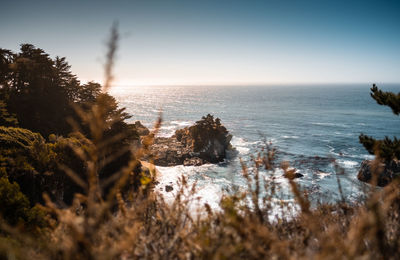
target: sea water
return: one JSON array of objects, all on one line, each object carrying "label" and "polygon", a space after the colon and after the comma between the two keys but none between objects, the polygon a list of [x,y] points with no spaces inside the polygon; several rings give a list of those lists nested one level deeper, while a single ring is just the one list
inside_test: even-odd
[{"label": "sea water", "polygon": [[[313,199],[333,201],[340,199],[337,179],[341,184],[346,200],[350,201],[358,199],[364,187],[355,177],[363,160],[372,158],[359,142],[358,136],[362,133],[378,138],[399,136],[400,119],[387,107],[378,105],[370,96],[370,84],[351,84],[345,85],[239,86],[164,86],[140,87],[115,87],[110,92],[132,116],[131,122],[138,120],[151,129],[162,111],[163,122],[159,136],[172,136],[177,129],[192,125],[204,115],[211,114],[219,118],[233,136],[232,144],[237,150],[237,156],[217,165],[208,164],[197,167],[193,166],[157,167],[160,172],[158,190],[168,199],[172,200],[177,188],[178,178],[182,175],[186,176],[191,184],[196,182],[197,188],[198,203],[207,203],[216,209],[222,195],[233,190],[247,190],[247,184],[242,175],[240,158],[251,167],[250,158],[263,148],[267,142],[271,142],[273,147],[277,150],[277,161],[287,161],[305,177],[295,180]],[[281,170],[272,173],[283,188],[283,195],[290,199],[290,190]],[[385,84],[380,87],[385,91],[400,92],[400,85]],[[171,185],[175,188],[173,192],[165,193],[165,185]],[[271,173],[263,172],[266,182]]]}]

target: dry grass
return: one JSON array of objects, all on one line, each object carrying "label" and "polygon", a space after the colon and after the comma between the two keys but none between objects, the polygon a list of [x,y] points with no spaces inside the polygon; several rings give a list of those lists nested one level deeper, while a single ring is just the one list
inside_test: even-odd
[{"label": "dry grass", "polygon": [[[86,152],[75,147],[75,152],[88,163],[87,180],[82,179],[72,172],[66,172],[85,189],[85,194],[76,194],[73,206],[60,210],[46,197],[47,204],[43,207],[51,215],[50,226],[39,234],[24,234],[18,227],[1,226],[2,232],[0,247],[0,255],[9,259],[135,259],[261,259],[396,259],[400,254],[399,182],[394,182],[383,189],[371,189],[365,200],[356,205],[349,205],[342,201],[332,205],[324,204],[310,208],[310,202],[306,195],[291,177],[293,173],[286,162],[280,166],[287,176],[295,201],[294,205],[276,199],[279,188],[272,177],[267,183],[260,175],[259,169],[264,168],[270,173],[275,167],[274,150],[267,144],[266,149],[252,159],[251,172],[248,165],[242,164],[243,175],[248,183],[247,191],[224,196],[220,203],[221,210],[213,211],[207,203],[201,210],[203,214],[195,215],[190,212],[189,205],[195,198],[196,186],[189,187],[185,178],[181,178],[179,190],[173,203],[166,203],[161,196],[152,191],[152,183],[143,178],[140,190],[127,196],[122,196],[120,188],[128,181],[139,159],[150,153],[148,148],[152,143],[155,135],[161,124],[161,119],[156,123],[153,131],[144,139],[142,148],[135,151],[130,164],[116,174],[117,180],[105,198],[102,197],[98,174],[104,162],[104,150],[111,140],[103,140],[103,133],[107,128],[107,123],[103,119],[101,106],[94,105],[90,113],[84,115],[94,136],[91,148]],[[106,89],[110,86],[117,36],[114,29],[106,69]],[[279,217],[274,217],[273,210],[279,206],[282,213]],[[114,203],[118,202],[118,210],[112,210]]]}]

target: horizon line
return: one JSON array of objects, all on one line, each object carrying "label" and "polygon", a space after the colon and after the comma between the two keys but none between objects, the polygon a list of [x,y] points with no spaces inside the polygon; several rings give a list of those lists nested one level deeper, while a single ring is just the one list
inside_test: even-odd
[{"label": "horizon line", "polygon": [[223,87],[259,87],[266,86],[264,87],[273,86],[301,86],[305,85],[314,86],[320,85],[325,86],[334,85],[338,86],[343,85],[361,85],[372,86],[372,84],[383,85],[400,85],[400,82],[280,82],[250,83],[252,82],[246,83],[195,83],[164,83],[166,84],[160,83],[147,84],[145,83],[133,83],[129,84],[125,83],[120,83],[116,82],[118,83],[112,84],[112,87],[163,87],[161,86],[170,87],[174,86],[179,87],[204,87],[208,86]]}]

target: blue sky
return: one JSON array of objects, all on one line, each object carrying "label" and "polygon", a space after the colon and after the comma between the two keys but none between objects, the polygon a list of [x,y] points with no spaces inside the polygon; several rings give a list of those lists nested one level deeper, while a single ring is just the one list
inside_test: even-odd
[{"label": "blue sky", "polygon": [[31,43],[43,49],[53,56],[66,56],[74,71],[82,81],[93,80],[102,81],[102,65],[106,39],[113,21],[118,21],[121,39],[119,44],[115,85],[188,84],[273,84],[302,83],[400,83],[400,1],[241,1],[44,1],[3,0],[0,21],[0,47],[17,51],[20,43]]}]

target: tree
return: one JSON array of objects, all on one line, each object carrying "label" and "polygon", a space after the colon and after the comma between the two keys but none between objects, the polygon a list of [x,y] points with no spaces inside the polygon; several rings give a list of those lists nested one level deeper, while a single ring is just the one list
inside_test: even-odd
[{"label": "tree", "polygon": [[[71,203],[73,193],[80,192],[79,187],[68,181],[58,166],[65,165],[83,179],[86,178],[86,166],[74,152],[71,146],[80,149],[91,146],[84,141],[100,148],[96,163],[100,165],[98,173],[101,181],[105,180],[128,165],[133,156],[131,148],[132,140],[139,140],[138,132],[124,121],[130,117],[124,108],[120,108],[116,100],[104,91],[100,84],[91,81],[82,85],[72,71],[65,58],[56,57],[52,59],[41,49],[29,44],[22,44],[19,54],[6,50],[0,49],[0,125],[5,126],[15,126],[18,121],[19,131],[12,128],[6,128],[0,153],[0,162],[10,167],[6,168],[9,181],[16,181],[31,201],[41,201],[42,190],[54,190],[42,184],[49,183],[65,193],[64,202]],[[27,132],[38,134],[56,142],[49,144],[41,136],[32,147],[21,149],[14,148],[10,150],[6,146],[13,140],[17,143],[10,133],[18,133],[17,136],[25,136]],[[46,179],[40,184],[34,185],[28,181],[31,176],[40,176],[36,180]],[[38,172],[42,173],[47,171],[55,173],[51,175],[34,175]],[[33,190],[41,186],[41,190]],[[11,160],[18,157],[19,161]]]},{"label": "tree", "polygon": [[0,49],[0,123],[5,126],[14,125],[18,120],[19,126],[39,133],[46,137],[51,134],[66,135],[75,130],[70,124],[72,120],[85,135],[91,134],[85,122],[77,113],[78,109],[82,114],[88,112],[99,100],[106,108],[106,120],[113,120],[112,131],[127,129],[126,122],[122,122],[130,116],[124,110],[119,108],[116,100],[106,93],[102,93],[102,86],[92,81],[82,85],[77,78],[71,71],[71,67],[65,57],[52,59],[45,51],[30,44],[22,44],[19,53],[14,53],[8,50]]},{"label": "tree", "polygon": [[[381,159],[387,162],[396,159],[400,159],[400,140],[395,137],[392,139],[386,136],[383,140],[377,140],[370,136],[362,134],[358,137],[360,142],[370,154],[375,154]],[[385,92],[379,89],[374,83],[371,89],[371,97],[380,105],[389,106],[392,110],[395,115],[399,115],[400,111],[400,93],[396,94],[389,92]]]},{"label": "tree", "polygon": [[6,87],[9,83],[9,78],[11,70],[10,65],[12,62],[14,58],[14,54],[11,51],[3,49],[0,48],[0,89],[2,89]]},{"label": "tree", "polygon": [[65,119],[72,111],[69,105],[69,101],[66,88],[62,81],[71,80],[71,75],[68,80],[61,76],[61,72],[65,72],[65,67],[57,67],[56,65],[64,65],[58,60],[54,61],[41,48],[36,48],[30,44],[22,44],[19,54],[11,54],[11,52],[6,50],[2,50],[1,55],[2,65],[0,74],[2,82],[1,95],[4,99],[10,112],[16,114],[18,120],[21,127],[27,128],[47,136],[51,133],[64,134],[68,132],[68,125]]}]

